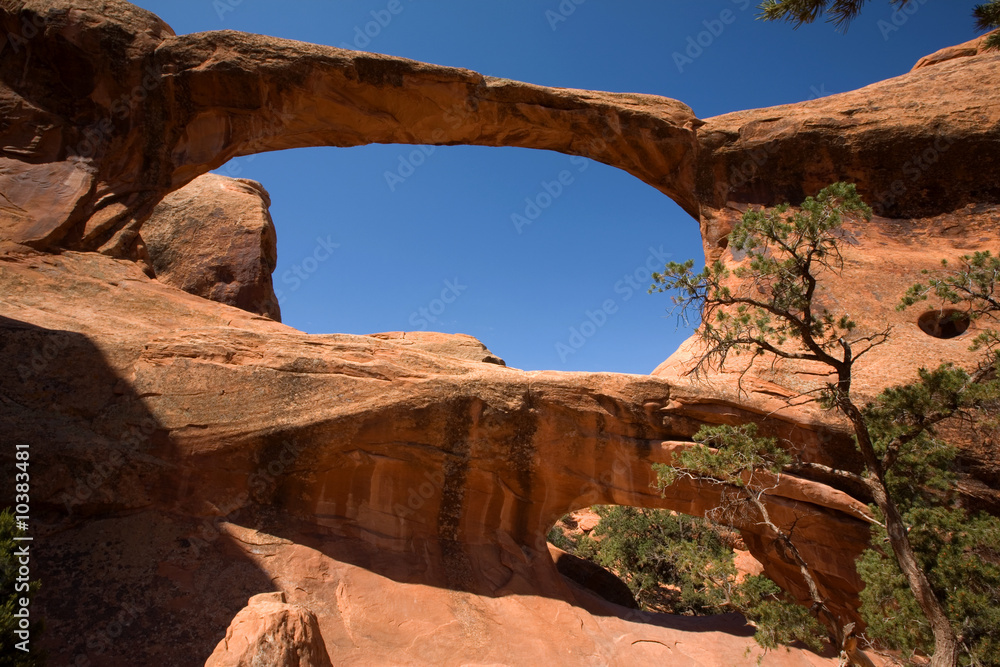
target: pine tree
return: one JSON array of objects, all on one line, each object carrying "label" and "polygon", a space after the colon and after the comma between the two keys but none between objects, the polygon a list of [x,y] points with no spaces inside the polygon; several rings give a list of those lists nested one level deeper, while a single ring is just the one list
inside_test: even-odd
[{"label": "pine tree", "polygon": [[979,30],[984,31],[993,31],[986,40],[985,46],[989,49],[996,49],[1000,48],[1000,31],[996,31],[1000,26],[1000,0],[990,0],[989,2],[975,6],[973,14],[976,19],[976,25]]},{"label": "pine tree", "polygon": [[[860,13],[868,0],[766,0],[759,5],[761,19],[772,21],[786,21],[792,23],[796,28],[804,24],[812,23],[825,14],[838,29],[845,30]],[[984,31],[993,31],[1000,27],[1000,0],[991,0],[985,3],[976,5],[973,11],[977,29]],[[993,32],[986,41],[986,47],[991,49],[1000,48],[1000,32]],[[917,0],[890,0],[890,4],[898,9]]]},{"label": "pine tree", "polygon": [[[703,316],[699,334],[706,347],[695,368],[711,364],[723,365],[732,353],[822,363],[832,371],[835,379],[821,388],[822,404],[840,411],[852,426],[863,475],[843,469],[780,459],[766,452],[764,464],[789,472],[819,471],[852,485],[862,485],[873,500],[886,530],[888,546],[929,626],[934,642],[933,666],[956,665],[960,640],[909,539],[909,529],[890,486],[888,474],[905,456],[914,440],[905,436],[888,441],[881,449],[862,408],[856,403],[852,391],[854,364],[865,354],[888,339],[890,330],[859,332],[853,320],[821,309],[815,300],[819,280],[827,273],[842,271],[840,230],[846,216],[870,218],[870,210],[861,200],[853,185],[837,183],[806,199],[795,212],[786,204],[767,211],[750,209],[729,235],[729,248],[747,256],[733,272],[720,261],[695,274],[692,262],[668,264],[663,274],[655,274],[651,291],[676,291],[675,302],[683,308],[697,308]],[[681,464],[686,474],[699,474],[717,479],[713,458]],[[792,551],[791,557],[801,569],[809,569]],[[822,611],[822,599],[813,599],[814,607]],[[739,279],[738,286],[730,287],[732,277]],[[745,451],[756,445],[742,444]],[[756,463],[748,469],[761,469]],[[843,631],[840,638],[847,645]]]},{"label": "pine tree", "polygon": [[798,641],[820,651],[821,628],[807,609],[789,600],[780,588],[765,575],[747,576],[738,582],[731,542],[736,533],[712,521],[661,510],[652,510],[621,506],[595,507],[601,518],[591,537],[584,537],[573,548],[575,555],[591,560],[613,571],[629,585],[643,609],[689,615],[706,615],[737,611],[756,626],[756,642],[766,651]]}]

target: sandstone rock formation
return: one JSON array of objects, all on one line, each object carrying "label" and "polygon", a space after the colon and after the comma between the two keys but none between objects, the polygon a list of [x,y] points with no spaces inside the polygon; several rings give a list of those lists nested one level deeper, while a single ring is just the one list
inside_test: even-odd
[{"label": "sandstone rock formation", "polygon": [[415,332],[393,332],[370,334],[375,338],[392,341],[399,345],[434,354],[466,360],[495,364],[505,366],[504,361],[489,351],[484,344],[471,336],[460,334],[446,334],[424,331]]},{"label": "sandstone rock formation", "polygon": [[[467,336],[448,344],[443,335],[308,336],[263,317],[197,297],[150,279],[133,262],[69,250],[56,256],[8,244],[0,266],[2,357],[19,361],[1,370],[5,397],[0,412],[9,438],[31,443],[41,550],[38,569],[49,593],[40,594],[54,658],[72,665],[79,655],[101,665],[146,663],[193,664],[206,659],[249,596],[275,587],[315,614],[332,660],[354,664],[394,662],[393,654],[423,637],[408,659],[421,663],[423,655],[473,655],[486,645],[505,646],[512,630],[535,651],[549,640],[545,613],[560,613],[562,630],[592,623],[586,609],[609,617],[579,649],[579,664],[628,664],[635,650],[617,646],[623,635],[638,643],[680,641],[685,625],[652,616],[616,617],[623,613],[560,578],[543,537],[554,521],[570,510],[598,503],[625,503],[699,514],[711,507],[719,490],[678,483],[662,497],[652,486],[651,462],[668,460],[698,426],[694,419],[664,420],[661,411],[670,399],[670,384],[648,376],[520,371],[497,364],[492,354],[469,360]],[[780,522],[797,521],[805,549],[831,596],[858,589],[850,564],[865,539],[864,506],[843,493],[814,482],[788,479],[776,488],[770,502]],[[116,616],[124,601],[145,611],[129,615],[129,632],[104,643],[107,624],[93,621]],[[794,591],[786,566],[775,560],[767,534],[757,534],[751,549]],[[749,645],[737,635],[713,648],[698,648],[712,665]],[[374,640],[355,626],[357,616],[384,626]],[[409,619],[419,610],[429,610],[416,626]],[[839,611],[850,615],[850,592]],[[743,525],[749,539],[760,527]]]},{"label": "sandstone rock formation", "polygon": [[151,216],[143,225],[142,236],[154,275],[161,281],[190,293],[280,320],[280,308],[274,293],[271,277],[277,262],[277,242],[274,226],[268,211],[271,199],[259,183],[245,179],[233,179],[205,173],[182,189],[168,195],[154,208]]},{"label": "sandstone rock formation", "polygon": [[263,665],[281,665],[291,667],[333,667],[320,633],[315,615],[307,609],[286,603],[284,592],[258,594],[250,599],[247,606],[233,620],[223,639],[206,663],[206,667],[257,667]]},{"label": "sandstone rock formation", "polygon": [[[852,229],[853,237],[844,250],[845,268],[840,276],[827,275],[822,285],[818,302],[838,312],[849,313],[862,332],[873,332],[892,327],[889,342],[872,350],[856,368],[853,387],[860,399],[872,398],[884,388],[914,379],[920,367],[934,367],[945,360],[971,368],[978,355],[967,350],[977,331],[975,327],[955,338],[937,338],[920,329],[919,318],[939,305],[931,303],[897,312],[896,305],[908,286],[921,279],[920,270],[937,271],[943,258],[953,260],[972,251],[1000,248],[1000,208],[989,205],[971,205],[949,213],[922,219],[896,220],[876,217],[872,222]],[[696,377],[691,368],[700,351],[699,341],[691,338],[653,372],[671,382],[673,400],[669,413],[676,418],[685,416],[704,421],[732,423],[766,413],[790,425],[783,436],[815,453],[828,452],[837,461],[851,460],[848,434],[837,415],[824,411],[804,395],[828,377],[828,369],[820,365],[787,361],[757,360],[750,373],[741,377],[746,364],[735,360],[724,369],[709,369]],[[1000,512],[1000,472],[996,452],[996,434],[984,433],[970,439],[961,456],[972,474],[959,485],[977,507]],[[738,208],[726,213],[728,221],[736,220]],[[731,252],[721,251],[724,261],[733,262]],[[720,404],[730,407],[720,411]]]},{"label": "sandstone rock formation", "polygon": [[956,212],[969,205],[994,204],[1000,197],[1000,185],[990,176],[1000,170],[1000,97],[981,82],[996,80],[1000,53],[994,52],[945,62],[853,91],[790,105],[731,113],[708,119],[698,131],[699,147],[697,189],[707,258],[718,257],[733,216],[748,205],[773,205],[784,202],[797,203],[834,181],[852,181],[877,215],[895,220],[931,218]]},{"label": "sandstone rock formation", "polygon": [[[175,202],[211,211],[205,188],[225,187],[264,220],[264,195],[246,183],[199,177],[235,156],[292,147],[386,142],[534,147],[582,155],[622,168],[667,194],[700,220],[708,258],[736,262],[723,238],[746,206],[795,201],[836,179],[853,180],[876,207],[880,217],[855,229],[844,277],[829,281],[824,299],[853,313],[864,328],[894,323],[894,338],[859,369],[858,388],[867,396],[939,359],[968,364],[967,336],[947,340],[926,336],[915,323],[919,312],[895,313],[897,292],[944,256],[998,246],[1000,106],[994,85],[1000,56],[986,53],[947,60],[854,92],[798,104],[698,120],[684,104],[660,97],[545,88],[412,61],[226,31],[178,36],[158,18],[120,0],[14,0],[0,5],[0,28],[7,33],[0,73],[0,360],[0,418],[10,439],[32,444],[33,487],[48,647],[57,662],[76,665],[203,664],[252,595],[279,590],[291,604],[310,609],[324,645],[333,663],[631,664],[654,659],[691,664],[734,664],[746,658],[747,634],[733,618],[708,631],[696,621],[629,612],[560,577],[544,539],[549,526],[566,512],[603,502],[705,513],[719,490],[686,482],[657,493],[650,464],[669,460],[703,424],[756,420],[812,462],[850,457],[850,438],[836,416],[785,401],[821,380],[810,367],[754,367],[739,392],[733,373],[689,374],[697,342],[689,342],[651,376],[518,371],[470,337],[406,333],[310,336],[245,310],[244,285],[266,297],[270,242],[263,221],[223,259],[234,221],[155,220]],[[864,501],[822,480],[784,476],[767,499],[774,519],[795,527],[798,543],[839,616],[853,618],[860,584],[852,563],[868,536]],[[739,525],[750,552],[789,592],[804,597],[798,574],[751,519]],[[964,490],[989,506],[1000,483],[995,451],[966,451],[972,472]],[[209,224],[219,255],[196,257],[178,245],[191,224]],[[820,657],[800,651],[768,657],[776,664],[819,664]]]},{"label": "sandstone rock formation", "polygon": [[[3,134],[7,162],[0,164],[6,201],[2,220],[4,237],[40,248],[57,246],[132,255],[138,227],[165,194],[235,156],[283,148],[394,143],[505,145],[548,149],[592,158],[622,168],[661,190],[697,218],[704,203],[715,208],[729,201],[795,200],[827,183],[829,175],[857,181],[865,195],[878,200],[901,173],[900,165],[934,148],[943,154],[927,168],[926,183],[949,181],[951,188],[920,189],[882,204],[884,212],[895,217],[942,213],[965,203],[997,200],[999,185],[980,174],[997,168],[996,106],[993,87],[966,84],[991,80],[998,56],[983,54],[844,94],[794,106],[719,117],[708,129],[681,103],[661,97],[546,88],[401,59],[226,31],[177,36],[159,19],[120,0],[66,10],[60,0],[16,0],[0,16],[12,47],[0,67],[9,124]],[[768,185],[754,176],[760,160],[767,160]],[[928,85],[947,94],[926,96]],[[29,65],[34,76],[21,79]]]},{"label": "sandstone rock formation", "polygon": [[963,58],[978,55],[985,52],[985,43],[990,34],[985,34],[970,41],[957,45],[949,46],[919,59],[917,63],[914,65],[913,70],[931,66],[950,60],[957,58]]},{"label": "sandstone rock formation", "polygon": [[371,143],[460,144],[540,148],[587,156],[622,168],[660,189],[697,216],[692,190],[695,116],[686,105],[662,97],[546,88],[408,60],[227,31],[177,36],[160,19],[121,0],[67,7],[62,0],[19,0],[3,5],[0,22],[13,46],[0,64],[0,78],[7,83],[0,98],[8,121],[0,136],[6,152],[0,167],[0,189],[5,195],[0,231],[4,237],[39,248],[101,249],[113,255],[134,256],[139,226],[163,196],[234,157],[265,151],[308,146],[353,146]]}]

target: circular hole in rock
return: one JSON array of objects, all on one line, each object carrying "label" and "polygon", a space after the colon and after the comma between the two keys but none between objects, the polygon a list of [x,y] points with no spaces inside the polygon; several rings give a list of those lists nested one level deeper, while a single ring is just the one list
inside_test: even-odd
[{"label": "circular hole in rock", "polygon": [[964,333],[970,325],[970,320],[967,314],[954,309],[930,310],[918,318],[918,325],[922,331],[931,336],[943,339],[948,339],[956,337]]}]

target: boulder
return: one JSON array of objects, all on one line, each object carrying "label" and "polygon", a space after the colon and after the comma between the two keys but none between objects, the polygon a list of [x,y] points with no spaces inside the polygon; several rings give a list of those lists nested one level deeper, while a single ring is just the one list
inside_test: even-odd
[{"label": "boulder", "polygon": [[639,609],[635,597],[625,583],[611,572],[593,562],[568,553],[554,545],[548,544],[549,551],[560,574],[582,586],[607,601],[629,609]]},{"label": "boulder", "polygon": [[286,603],[284,592],[258,594],[250,598],[247,606],[234,618],[223,639],[205,664],[205,667],[255,667],[266,665],[289,667],[333,667],[322,639],[315,614],[303,607]]},{"label": "boulder", "polygon": [[235,179],[213,174],[205,174],[166,197],[156,206],[142,228],[141,237],[145,244],[154,274],[162,282],[199,296],[230,305],[280,321],[280,308],[274,293],[271,277],[277,262],[277,241],[274,225],[269,213],[270,199],[268,193],[259,183],[246,179]]}]

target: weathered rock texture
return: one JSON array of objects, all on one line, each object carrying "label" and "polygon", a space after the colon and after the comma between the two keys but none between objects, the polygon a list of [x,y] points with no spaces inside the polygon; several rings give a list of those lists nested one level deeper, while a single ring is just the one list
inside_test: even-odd
[{"label": "weathered rock texture", "polygon": [[245,179],[234,179],[206,173],[165,198],[155,207],[151,216],[143,225],[141,237],[145,245],[154,274],[160,281],[196,295],[280,320],[280,308],[274,292],[271,277],[277,262],[277,251],[275,229],[268,210],[270,203],[269,195],[259,183]]},{"label": "weathered rock texture", "polygon": [[1000,93],[983,82],[995,81],[1000,70],[1000,53],[994,52],[944,62],[850,92],[790,105],[732,113],[709,119],[698,129],[697,191],[707,255],[713,259],[730,228],[733,209],[752,205],[772,205],[784,202],[797,203],[834,181],[853,181],[878,215],[894,219],[931,218],[977,204],[995,204],[1000,198],[1000,184],[994,176],[1000,171]]},{"label": "weathered rock texture", "polygon": [[[663,98],[539,87],[395,58],[230,32],[177,36],[156,17],[119,0],[11,0],[0,5],[4,50],[0,66],[0,360],[0,415],[6,437],[32,446],[32,496],[48,648],[58,664],[203,664],[252,595],[277,590],[313,613],[328,654],[335,664],[539,664],[636,664],[649,660],[718,665],[739,663],[750,640],[731,625],[711,633],[694,621],[630,613],[560,577],[543,537],[565,512],[602,502],[704,513],[717,501],[718,489],[686,482],[657,493],[650,464],[669,461],[703,424],[755,420],[811,462],[849,461],[851,441],[837,417],[784,401],[822,381],[812,367],[754,367],[738,393],[735,374],[716,372],[696,380],[688,373],[697,343],[688,343],[652,376],[518,371],[507,367],[477,340],[440,334],[306,335],[264,317],[177,290],[165,282],[190,285],[199,295],[244,306],[238,291],[248,284],[266,292],[266,231],[255,225],[242,247],[221,255],[234,220],[180,220],[143,238],[150,213],[177,200],[208,208],[200,176],[234,156],[292,147],[383,142],[528,146],[584,155],[626,170],[673,198],[701,222],[708,258],[736,262],[722,240],[744,208],[797,200],[836,179],[856,181],[881,217],[856,227],[843,278],[828,282],[823,299],[854,314],[864,328],[895,322],[895,337],[859,368],[858,389],[867,395],[941,360],[969,363],[965,338],[928,338],[913,324],[918,313],[894,313],[898,292],[944,256],[998,245],[1000,94],[994,86],[1000,55],[980,54],[945,61],[849,94],[699,121],[684,104]],[[783,476],[768,497],[772,518],[795,529],[795,538],[838,615],[853,618],[860,583],[852,563],[868,536],[864,500],[816,479]],[[769,575],[801,598],[802,581],[751,516],[738,522],[748,548]],[[966,491],[988,504],[996,499],[996,454],[979,441]],[[171,256],[192,224],[207,225],[220,256]],[[214,260],[232,268],[234,294],[216,279]],[[821,659],[794,651],[767,658],[794,665]],[[250,190],[243,205],[264,216],[263,194]]]},{"label": "weathered rock texture", "polygon": [[984,34],[977,38],[961,44],[946,47],[926,56],[920,58],[913,68],[914,70],[935,65],[950,60],[958,58],[964,58],[981,54],[985,52],[985,43],[990,34]]},{"label": "weathered rock texture", "polygon": [[284,592],[258,594],[250,599],[247,606],[235,617],[226,634],[206,663],[206,667],[260,667],[266,665],[278,665],[290,667],[332,667],[314,614],[306,608],[286,603]]},{"label": "weathered rock texture", "polygon": [[[838,179],[854,182],[876,213],[872,221],[847,224],[843,271],[822,276],[818,303],[832,312],[849,314],[859,325],[858,333],[871,333],[891,327],[891,338],[856,365],[853,387],[859,399],[872,398],[884,388],[912,380],[920,367],[934,367],[945,361],[971,368],[978,357],[968,349],[976,328],[950,340],[930,336],[918,327],[919,316],[941,305],[931,302],[899,312],[894,309],[909,286],[926,278],[921,271],[940,272],[942,259],[954,260],[963,254],[1000,248],[1000,98],[982,84],[998,78],[1000,52],[967,53],[855,91],[791,105],[737,112],[708,119],[699,129],[698,196],[701,203],[701,227],[706,258],[735,266],[742,260],[727,249],[727,235],[748,207],[795,203]],[[839,450],[828,441],[832,433],[846,434],[840,415],[824,412],[802,395],[823,385],[829,369],[815,364],[758,360],[748,373],[737,359],[723,369],[711,369],[696,376],[692,371],[702,349],[694,336],[653,372],[672,383],[675,400],[671,414],[727,423],[768,413],[800,428],[791,441],[841,461],[852,459],[851,449]],[[1000,511],[1000,467],[996,451],[996,433],[964,434],[963,458],[973,474],[961,483],[968,499],[993,511]],[[720,402],[733,406],[720,414]]]},{"label": "weathered rock texture", "polygon": [[[462,664],[490,646],[491,662],[529,665],[554,632],[592,632],[540,652],[557,661],[562,646],[573,646],[565,661],[577,664],[630,664],[662,645],[694,644],[689,622],[626,613],[560,578],[544,540],[549,527],[566,512],[597,503],[622,503],[702,514],[715,503],[719,489],[678,483],[661,496],[652,486],[652,462],[663,462],[688,443],[698,420],[664,419],[662,409],[672,400],[670,383],[649,376],[521,371],[504,367],[479,345],[481,359],[469,359],[470,339],[433,334],[368,336],[303,334],[274,321],[182,292],[149,278],[133,262],[69,250],[55,256],[8,244],[0,262],[0,358],[17,360],[0,371],[4,396],[0,410],[7,438],[31,443],[40,576],[47,583],[39,598],[53,658],[71,665],[78,655],[103,665],[196,664],[208,657],[250,595],[275,588],[314,612],[331,659],[339,664],[418,663]],[[866,535],[863,505],[841,492],[808,480],[788,478],[768,498],[774,517],[795,528],[825,590],[844,600],[839,612],[847,616],[859,583],[850,565]],[[799,591],[788,567],[776,560],[769,537],[749,520],[742,527],[749,545],[778,580]],[[704,664],[724,664],[749,644],[738,634],[713,646],[686,647]],[[128,632],[105,642],[106,626],[128,604]]]}]

